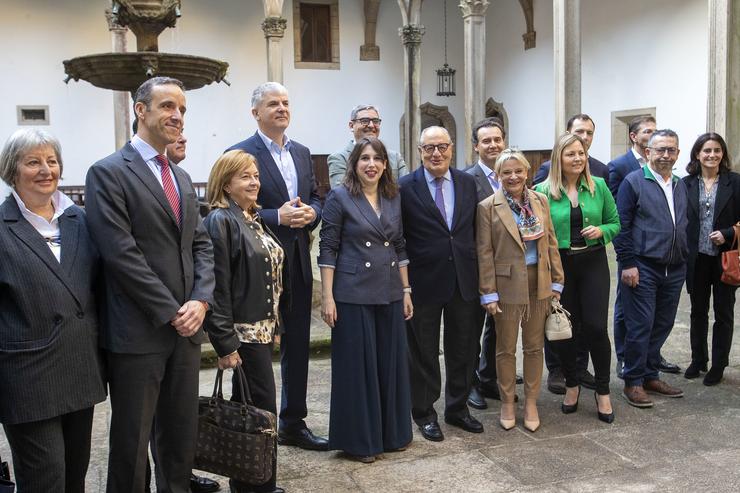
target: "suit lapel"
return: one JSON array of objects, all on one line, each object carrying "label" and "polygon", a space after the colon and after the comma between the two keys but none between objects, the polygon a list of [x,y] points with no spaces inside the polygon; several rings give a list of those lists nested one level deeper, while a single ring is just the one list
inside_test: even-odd
[{"label": "suit lapel", "polygon": [[522,240],[512,212],[505,197],[504,198],[503,193],[500,188],[494,195],[494,207],[497,214],[508,232],[517,243],[523,251],[526,249]]},{"label": "suit lapel", "polygon": [[450,169],[450,175],[455,195],[454,204],[453,215],[451,223],[450,231],[454,230],[456,226],[463,211],[462,212],[463,193],[461,180],[457,179],[457,170]]},{"label": "suit lapel", "polygon": [[154,197],[169,217],[175,227],[179,229],[177,220],[162,187],[139,153],[128,143],[121,151],[124,158],[127,162],[127,165],[132,171],[142,182]]},{"label": "suit lapel", "polygon": [[[369,202],[364,195],[357,196],[349,194],[350,198],[367,222],[371,224],[376,231],[382,236],[386,236],[383,228],[377,215]],[[381,196],[380,200],[381,202],[381,212],[384,212],[382,208],[383,206],[383,200]]]},{"label": "suit lapel", "polygon": [[73,268],[75,264],[78,249],[79,233],[79,220],[76,212],[67,209],[63,215],[59,219],[61,242],[61,267],[70,280],[74,275]]},{"label": "suit lapel", "polygon": [[187,228],[184,227],[190,217],[191,209],[186,203],[186,198],[191,192],[188,181],[185,175],[187,173],[177,166],[171,166],[180,192],[180,199],[182,219],[182,225],[180,229],[183,231]]},{"label": "suit lapel", "polygon": [[420,166],[414,173],[414,184],[413,188],[420,202],[427,208],[428,212],[442,224],[446,230],[448,226],[444,217],[442,217],[441,213],[434,202],[433,198],[430,193],[424,172],[423,173],[424,168]]},{"label": "suit lapel", "polygon": [[[290,199],[286,184],[269,150],[265,145],[261,137],[258,133],[255,133],[254,137],[257,150],[257,158],[260,165],[260,172],[265,171],[280,192],[284,201],[289,201]],[[296,160],[291,151],[291,157],[292,155],[295,165]],[[298,176],[298,170],[296,164],[296,173]]]},{"label": "suit lapel", "polygon": [[698,177],[692,176],[686,183],[688,206],[689,214],[695,215],[698,219],[699,213],[699,197],[698,188],[699,182]]},{"label": "suit lapel", "polygon": [[488,196],[492,195],[494,192],[493,188],[489,180],[485,175],[483,171],[478,164],[474,165],[473,175],[478,185],[484,192]]},{"label": "suit lapel", "polygon": [[715,200],[713,223],[715,222],[731,197],[732,192],[729,173],[721,173],[718,179],[717,194]]}]

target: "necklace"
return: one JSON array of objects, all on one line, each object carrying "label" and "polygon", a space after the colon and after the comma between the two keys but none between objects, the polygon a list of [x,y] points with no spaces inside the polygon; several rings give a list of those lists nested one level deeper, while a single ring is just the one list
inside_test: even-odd
[{"label": "necklace", "polygon": [[718,178],[716,175],[711,181],[708,187],[707,182],[703,176],[701,176],[701,180],[703,188],[704,194],[704,198],[705,214],[707,217],[710,216],[712,205],[714,201],[713,198],[715,187],[717,183]]}]

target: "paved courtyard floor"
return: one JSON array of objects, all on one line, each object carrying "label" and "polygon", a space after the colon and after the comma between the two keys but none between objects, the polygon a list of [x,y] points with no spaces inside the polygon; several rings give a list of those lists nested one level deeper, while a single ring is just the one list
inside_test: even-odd
[{"label": "paved courtyard floor", "polygon": [[[345,460],[336,452],[309,452],[290,447],[279,447],[278,484],[290,492],[484,492],[508,491],[583,492],[740,492],[740,344],[737,336],[723,383],[714,387],[704,387],[700,379],[688,381],[681,375],[665,375],[664,379],[686,391],[682,399],[655,398],[655,408],[642,410],[629,406],[621,396],[621,381],[613,377],[611,388],[616,421],[611,426],[598,421],[592,392],[584,390],[577,413],[565,416],[559,410],[561,397],[547,392],[544,383],[539,405],[542,427],[532,435],[521,427],[522,409],[518,410],[518,427],[508,432],[498,426],[498,401],[490,401],[488,411],[471,411],[485,426],[484,434],[469,434],[440,422],[446,439],[438,444],[424,440],[416,428],[411,446],[404,452],[390,454],[370,465]],[[327,435],[330,387],[330,359],[319,356],[311,360],[309,388],[309,426],[318,434]],[[110,407],[105,403],[96,407],[91,460],[87,481],[89,492],[104,492],[105,485]],[[663,351],[664,357],[685,367],[690,359],[688,328],[689,302],[684,293],[673,332]],[[201,396],[211,392],[215,369],[201,370]],[[0,431],[0,454],[6,461],[10,454],[4,435]],[[315,338],[326,337],[328,332],[315,317]],[[276,379],[279,383],[279,365],[274,365]],[[227,480],[221,480],[222,489],[228,491]],[[740,320],[740,310],[736,308],[736,320]],[[441,399],[436,408],[442,414]]]}]

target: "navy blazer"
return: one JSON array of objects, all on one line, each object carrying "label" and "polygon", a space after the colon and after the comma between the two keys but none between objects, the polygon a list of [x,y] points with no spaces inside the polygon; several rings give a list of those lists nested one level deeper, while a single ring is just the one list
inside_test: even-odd
[{"label": "navy blazer", "polygon": [[407,260],[401,220],[401,202],[399,194],[390,200],[380,196],[381,214],[379,218],[364,195],[352,195],[343,184],[330,191],[323,210],[318,262],[319,266],[334,266],[333,297],[338,302],[369,305],[381,305],[401,300],[403,295],[398,263]]},{"label": "navy blazer", "polygon": [[[609,184],[609,168],[604,163],[590,156],[588,158],[589,168],[591,175],[602,178]],[[543,182],[547,179],[551,165],[551,160],[548,160],[541,165],[533,179],[533,186]]]},{"label": "navy blazer", "polygon": [[0,320],[0,423],[11,425],[48,419],[90,407],[106,399],[98,346],[98,320],[95,297],[99,270],[99,256],[89,236],[83,210],[76,206],[69,206],[59,218],[61,245],[61,261],[57,261],[44,239],[22,215],[15,199],[11,194],[0,207]]},{"label": "navy blazer", "polygon": [[230,147],[226,151],[240,149],[256,157],[259,169],[261,185],[257,201],[262,208],[260,214],[265,223],[276,235],[285,250],[287,266],[292,267],[294,260],[295,250],[297,249],[304,281],[309,285],[312,281],[312,271],[310,261],[309,231],[317,226],[321,217],[321,204],[316,185],[310,150],[292,139],[289,150],[295,166],[297,177],[297,193],[303,203],[312,207],[316,213],[316,220],[305,228],[292,228],[278,224],[278,209],[290,199],[286,185],[278,167],[260,135],[256,132],[253,136]]},{"label": "navy blazer", "polygon": [[464,171],[472,176],[475,180],[477,201],[481,202],[494,193],[493,188],[488,178],[484,173],[480,166],[477,164],[467,167]]},{"label": "navy blazer", "polygon": [[452,299],[456,284],[464,301],[478,300],[478,271],[475,232],[477,198],[475,178],[463,171],[450,168],[455,195],[455,200],[451,230],[437,208],[429,190],[422,167],[399,179],[401,195],[402,216],[409,264],[409,281],[413,290],[412,299],[415,304],[445,304]]},{"label": "navy blazer", "polygon": [[[169,322],[186,301],[197,300],[212,303],[215,284],[212,245],[201,219],[195,190],[187,172],[179,166],[171,167],[180,192],[182,223],[180,228],[159,181],[136,149],[128,143],[119,150],[95,163],[87,173],[85,190],[87,218],[91,234],[103,258],[106,289],[106,299],[103,323],[103,347],[115,353],[145,354],[172,350],[179,336]],[[202,328],[189,340],[197,345],[207,341]]]},{"label": "navy blazer", "polygon": [[641,167],[630,148],[626,153],[617,157],[608,163],[609,176],[607,183],[613,196],[616,201],[620,185],[626,176],[633,171]]},{"label": "navy blazer", "polygon": [[[730,249],[734,238],[734,230],[732,226],[740,220],[740,174],[733,172],[724,172],[719,175],[719,180],[715,202],[712,231],[719,230],[725,238],[725,243],[719,246],[720,253]],[[687,239],[688,245],[688,264],[686,285],[689,292],[693,289],[694,268],[698,250],[700,223],[699,213],[705,208],[699,204],[700,183],[698,174],[684,177],[683,180],[686,186],[688,197],[687,215],[688,219]]]}]

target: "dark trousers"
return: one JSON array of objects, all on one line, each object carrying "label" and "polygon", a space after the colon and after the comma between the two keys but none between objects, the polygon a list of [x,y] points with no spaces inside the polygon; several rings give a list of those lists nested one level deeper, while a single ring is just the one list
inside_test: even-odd
[{"label": "dark trousers", "polygon": [[477,370],[474,375],[474,384],[479,385],[481,389],[493,389],[497,392],[496,351],[496,336],[494,319],[491,315],[484,314],[485,318],[482,340],[479,350],[479,360],[476,366]]},{"label": "dark trousers", "polygon": [[690,294],[691,305],[690,324],[690,336],[692,356],[692,362],[704,365],[709,361],[707,341],[709,320],[708,314],[709,310],[710,294],[713,298],[714,320],[712,331],[712,345],[711,366],[721,368],[728,366],[733,333],[734,319],[734,311],[736,287],[721,282],[721,256],[709,256],[698,252],[696,260],[692,290]]},{"label": "dark trousers", "polygon": [[155,472],[158,491],[189,493],[189,483],[194,455],[197,430],[198,380],[200,360],[200,346],[192,343],[189,339],[178,336],[171,350],[165,353],[143,354],[131,354],[107,353],[111,407],[110,442],[107,487],[108,493],[143,491],[147,466],[147,448],[152,432],[156,443]]},{"label": "dark trousers", "polygon": [[[557,351],[553,348],[553,344],[549,340],[545,339],[544,347],[545,363],[549,373],[550,372],[563,367],[562,363]],[[586,341],[583,338],[578,341],[576,355],[576,365],[578,371],[581,372],[587,370],[589,361],[589,348]]]},{"label": "dark trousers", "polygon": [[290,269],[290,306],[280,307],[285,331],[281,336],[280,348],[281,352],[281,373],[282,389],[279,427],[285,431],[295,431],[307,427],[304,420],[307,415],[307,407],[306,403],[309,353],[312,289],[312,281],[306,282],[302,275],[300,254],[296,247],[293,257],[293,264]]},{"label": "dark trousers", "polygon": [[58,492],[72,493],[85,491],[85,482],[90,456],[93,407],[40,421],[3,426],[12,454],[14,475],[18,493],[41,493]]},{"label": "dark trousers", "polygon": [[597,393],[604,395],[609,394],[609,379],[611,360],[611,346],[608,335],[608,312],[610,276],[605,247],[577,254],[571,254],[561,249],[561,258],[565,276],[567,280],[561,298],[561,304],[571,315],[573,330],[573,338],[553,342],[552,346],[559,354],[568,387],[574,387],[579,385],[577,355],[580,347],[589,347],[593,363]]},{"label": "dark trousers", "polygon": [[621,280],[622,267],[618,263],[617,280],[613,318],[613,323],[614,345],[616,357],[618,361],[624,361],[624,346],[626,334],[626,326],[622,303],[622,298],[621,294],[623,286]]},{"label": "dark trousers", "polygon": [[659,264],[641,257],[636,258],[639,275],[639,283],[634,289],[623,284],[621,292],[622,303],[626,325],[626,335],[624,343],[624,376],[625,386],[642,386],[645,380],[659,379],[660,350],[672,330],[683,284],[685,279],[686,264],[676,265]]},{"label": "dark trousers", "polygon": [[446,376],[445,393],[445,416],[464,416],[469,412],[466,403],[472,383],[478,340],[483,321],[483,315],[478,300],[464,301],[456,286],[452,299],[445,304],[414,304],[414,316],[407,324],[407,332],[410,360],[410,370],[412,417],[417,424],[421,425],[438,419],[433,404],[439,398],[441,389],[441,380],[439,356],[440,323],[444,315],[444,352]]},{"label": "dark trousers", "polygon": [[[272,365],[273,344],[265,344],[241,343],[238,352],[242,360],[242,367],[247,378],[247,382],[253,405],[259,408],[276,414],[276,396],[275,383]],[[266,482],[261,485],[250,485],[234,480],[230,480],[230,486],[237,493],[242,491],[257,492],[270,492],[274,491],[276,484],[277,456],[277,442],[275,447],[272,477]],[[232,379],[232,401],[245,402],[235,376]]]},{"label": "dark trousers", "polygon": [[394,450],[408,445],[412,439],[410,414],[411,410],[408,365],[408,354],[402,300],[385,305],[364,305],[337,303],[337,321],[332,333],[332,378],[329,435],[329,449],[342,450],[352,455],[363,456],[377,455],[385,451]]}]

